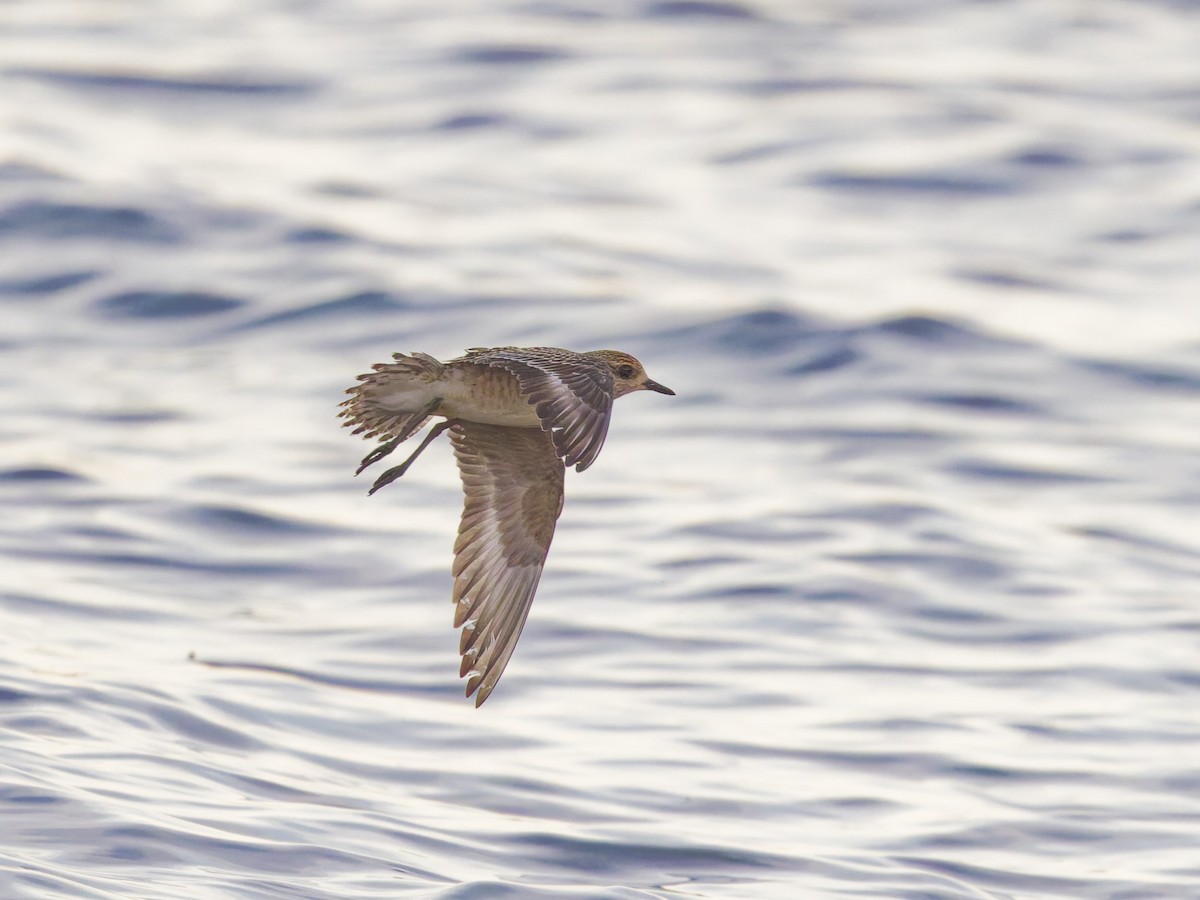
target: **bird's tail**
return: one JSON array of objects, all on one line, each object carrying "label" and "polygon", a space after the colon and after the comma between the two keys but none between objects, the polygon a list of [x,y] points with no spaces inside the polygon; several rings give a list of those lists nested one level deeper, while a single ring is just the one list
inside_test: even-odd
[{"label": "bird's tail", "polygon": [[351,396],[338,405],[342,408],[338,415],[346,420],[343,424],[365,438],[378,437],[398,443],[420,430],[429,421],[429,414],[437,405],[435,383],[444,371],[445,365],[427,354],[417,352],[410,355],[393,353],[394,362],[373,364],[373,371],[357,376],[360,383],[344,391]]}]

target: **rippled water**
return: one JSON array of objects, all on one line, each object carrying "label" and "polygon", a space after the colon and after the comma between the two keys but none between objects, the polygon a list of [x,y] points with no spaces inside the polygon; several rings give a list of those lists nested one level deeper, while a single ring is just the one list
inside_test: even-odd
[{"label": "rippled water", "polygon": [[[1197,5],[1184,2],[534,2],[74,3],[9,4],[0,15],[0,554],[0,897],[13,898],[695,897],[1146,898],[1200,896],[1200,187]],[[627,349],[680,395],[623,398],[600,461],[568,479],[566,508],[526,633],[494,697],[479,711],[461,696],[448,564],[461,498],[448,446],[435,446],[403,481],[369,499],[353,471],[366,449],[333,419],[342,388],[395,349],[451,356],[470,346],[513,343]]]}]

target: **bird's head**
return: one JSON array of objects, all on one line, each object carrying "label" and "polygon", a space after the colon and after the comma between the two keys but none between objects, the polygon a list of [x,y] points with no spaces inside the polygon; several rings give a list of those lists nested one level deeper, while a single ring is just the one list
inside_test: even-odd
[{"label": "bird's head", "polygon": [[614,397],[620,397],[626,394],[641,390],[649,390],[674,396],[674,391],[650,379],[639,360],[629,354],[612,350],[600,350],[589,354],[601,358],[611,368],[614,385]]}]

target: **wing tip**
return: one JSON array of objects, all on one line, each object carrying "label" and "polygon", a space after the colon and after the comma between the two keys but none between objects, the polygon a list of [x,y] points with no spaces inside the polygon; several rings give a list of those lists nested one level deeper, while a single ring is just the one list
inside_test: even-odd
[{"label": "wing tip", "polygon": [[485,677],[483,673],[473,670],[466,686],[465,695],[468,699],[475,695],[474,705],[477,709],[487,700],[492,691],[494,684],[483,684]]}]

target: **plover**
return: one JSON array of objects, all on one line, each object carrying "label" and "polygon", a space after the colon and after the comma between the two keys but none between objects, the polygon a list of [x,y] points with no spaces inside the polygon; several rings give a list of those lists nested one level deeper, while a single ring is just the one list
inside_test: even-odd
[{"label": "plover", "polygon": [[469,676],[465,692],[479,707],[491,694],[513,652],[533,600],[564,499],[563,486],[566,465],[582,471],[592,464],[606,439],[613,399],[644,389],[674,396],[674,391],[650,379],[637,359],[620,351],[604,350],[581,353],[546,347],[471,348],[465,356],[443,363],[425,353],[394,354],[392,363],[375,364],[348,393],[340,414],[357,434],[384,441],[364,458],[356,474],[383,458],[437,415],[443,417],[404,463],[381,474],[370,489],[370,495],[403,475],[426,447],[448,429],[466,497],[454,551],[452,600],[456,605],[454,627],[460,628],[461,677]]}]

